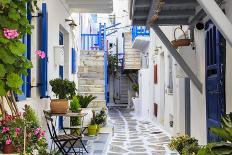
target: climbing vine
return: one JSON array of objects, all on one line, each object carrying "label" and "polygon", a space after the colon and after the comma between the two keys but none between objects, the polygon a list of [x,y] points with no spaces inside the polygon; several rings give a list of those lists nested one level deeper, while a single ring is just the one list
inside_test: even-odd
[{"label": "climbing vine", "polygon": [[[27,18],[27,11],[35,12],[33,8],[38,9],[37,4],[37,0],[0,0],[0,113],[5,114],[4,103],[4,97],[8,103],[12,113],[17,113],[17,107],[14,101],[13,93],[22,94],[20,88],[23,84],[22,75],[27,75],[27,70],[32,68],[32,63],[24,56],[25,50],[26,52],[26,47],[23,42],[23,39],[26,34],[30,34],[33,27],[30,24]],[[15,104],[9,104],[13,102]]]}]

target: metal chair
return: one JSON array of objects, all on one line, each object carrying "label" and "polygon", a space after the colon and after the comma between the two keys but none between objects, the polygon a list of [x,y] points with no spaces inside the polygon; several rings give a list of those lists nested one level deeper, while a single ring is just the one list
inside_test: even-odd
[{"label": "metal chair", "polygon": [[[64,155],[68,155],[70,153],[74,153],[75,155],[79,154],[83,154],[83,147],[87,153],[89,153],[88,152],[85,147],[83,143],[82,138],[81,136],[75,136],[67,133],[65,129],[63,129],[64,133],[65,134],[59,135],[58,135],[55,127],[54,122],[52,118],[50,113],[46,111],[43,111],[45,116],[46,121],[50,136],[52,140],[56,145],[59,150],[59,152],[63,154]],[[78,149],[80,150],[76,152],[75,147],[78,142],[79,142],[80,146]]]}]

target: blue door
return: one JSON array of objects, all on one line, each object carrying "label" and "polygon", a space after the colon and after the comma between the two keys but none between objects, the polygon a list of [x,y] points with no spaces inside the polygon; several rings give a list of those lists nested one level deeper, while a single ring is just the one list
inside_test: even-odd
[{"label": "blue door", "polygon": [[207,136],[208,142],[217,141],[221,140],[216,136],[214,135],[208,130],[212,127],[219,127],[220,125],[220,120],[221,116],[225,111],[225,57],[225,40],[222,36],[219,31],[216,27],[212,22],[208,22],[206,26],[206,97],[207,119],[207,129],[208,127]]}]

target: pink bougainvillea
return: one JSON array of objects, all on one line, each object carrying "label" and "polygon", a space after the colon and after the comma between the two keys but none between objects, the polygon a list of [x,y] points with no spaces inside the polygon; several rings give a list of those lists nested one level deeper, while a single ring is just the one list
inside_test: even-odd
[{"label": "pink bougainvillea", "polygon": [[36,56],[37,55],[42,59],[44,59],[46,56],[45,52],[41,51],[42,50],[39,50],[35,51]]},{"label": "pink bougainvillea", "polygon": [[19,34],[16,29],[12,29],[4,28],[3,30],[4,36],[8,39],[13,39],[18,37],[19,35]]}]

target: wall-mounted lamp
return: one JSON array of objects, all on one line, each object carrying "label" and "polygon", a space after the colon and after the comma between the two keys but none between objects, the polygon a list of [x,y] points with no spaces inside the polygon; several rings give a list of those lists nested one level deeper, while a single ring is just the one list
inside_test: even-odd
[{"label": "wall-mounted lamp", "polygon": [[69,25],[71,28],[74,28],[78,25],[73,21],[75,20],[69,19],[65,19],[65,22],[70,22]]}]

